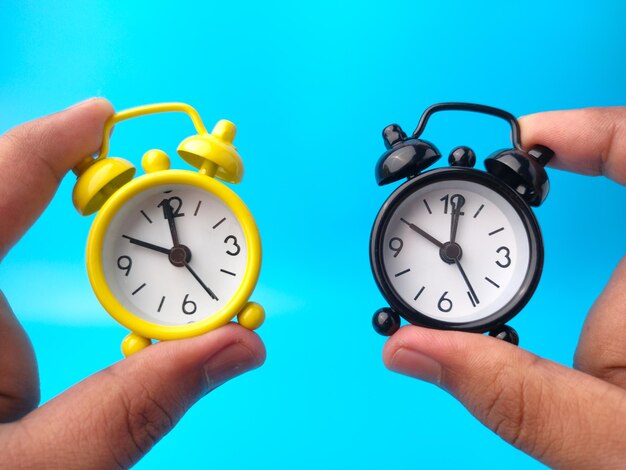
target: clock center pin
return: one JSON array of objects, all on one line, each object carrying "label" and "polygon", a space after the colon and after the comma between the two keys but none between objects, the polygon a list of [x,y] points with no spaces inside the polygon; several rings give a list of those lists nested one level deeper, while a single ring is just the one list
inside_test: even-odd
[{"label": "clock center pin", "polygon": [[454,264],[456,261],[461,259],[463,253],[461,247],[456,243],[450,242],[446,242],[440,249],[440,256],[443,261],[449,264]]},{"label": "clock center pin", "polygon": [[169,254],[169,259],[172,265],[179,267],[183,267],[190,262],[191,258],[191,252],[187,246],[183,245],[179,245],[172,248]]}]

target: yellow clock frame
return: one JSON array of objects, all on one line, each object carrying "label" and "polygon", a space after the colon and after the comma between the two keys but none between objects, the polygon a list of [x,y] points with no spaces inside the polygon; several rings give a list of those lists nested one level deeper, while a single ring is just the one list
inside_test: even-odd
[{"label": "yellow clock frame", "polygon": [[[249,329],[256,329],[262,324],[265,314],[262,306],[248,301],[258,281],[262,257],[259,231],[250,211],[240,198],[228,187],[213,178],[217,177],[235,183],[241,179],[243,172],[243,164],[232,143],[235,132],[234,125],[228,121],[220,120],[211,134],[207,132],[196,110],[183,103],[165,103],[129,109],[116,114],[105,124],[101,152],[94,158],[88,157],[74,169],[79,178],[74,189],[74,202],[80,213],[87,214],[99,210],[89,233],[86,250],[87,271],[91,285],[100,303],[114,319],[132,332],[122,343],[122,350],[126,357],[149,345],[152,339],[161,340],[171,340],[199,335],[223,326],[236,317],[241,325]],[[233,213],[241,225],[246,240],[248,257],[242,281],[237,291],[224,307],[207,318],[191,324],[170,326],[153,323],[140,318],[123,306],[109,288],[104,273],[103,246],[109,225],[120,209],[134,197],[153,187],[168,184],[179,184],[197,187],[219,198]],[[135,171],[130,163],[120,159],[107,158],[110,131],[114,123],[142,115],[172,111],[185,112],[190,116],[199,134],[188,138],[179,145],[178,152],[183,158],[198,168],[198,172],[183,170],[170,170],[169,156],[159,150],[148,151],[144,156],[142,164],[147,173],[131,181]]]}]

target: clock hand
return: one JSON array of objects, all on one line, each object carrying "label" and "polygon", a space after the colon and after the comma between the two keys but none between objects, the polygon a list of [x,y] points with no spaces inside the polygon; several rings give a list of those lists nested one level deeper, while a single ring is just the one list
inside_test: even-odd
[{"label": "clock hand", "polygon": [[479,302],[479,300],[467,276],[460,263],[460,259],[455,259],[455,262],[458,267],[461,274],[466,284],[469,289],[470,293],[474,300],[477,305]]},{"label": "clock hand", "polygon": [[440,248],[443,247],[443,243],[442,243],[436,239],[426,232],[415,225],[409,222],[403,218],[399,219],[406,224],[414,231],[421,235],[428,240]]},{"label": "clock hand", "polygon": [[[451,213],[452,215],[451,220],[450,243],[455,243],[455,241],[461,209],[465,202],[465,200],[463,196],[459,194],[454,194],[450,199],[450,203],[452,207]],[[456,198],[456,204],[453,202]]]},{"label": "clock hand", "polygon": [[187,262],[185,262],[185,266],[194,277],[200,284],[209,295],[215,300],[219,300],[218,298],[208,286],[202,281],[198,275],[191,267]]},{"label": "clock hand", "polygon": [[133,244],[156,251],[169,255],[171,250],[157,245],[130,237],[126,235],[122,235],[122,237],[128,239],[132,245]]},{"label": "clock hand", "polygon": [[174,247],[181,245],[178,238],[177,230],[175,222],[175,217],[169,201],[169,199],[165,199],[158,205],[163,207],[164,216],[168,221],[170,231]]}]

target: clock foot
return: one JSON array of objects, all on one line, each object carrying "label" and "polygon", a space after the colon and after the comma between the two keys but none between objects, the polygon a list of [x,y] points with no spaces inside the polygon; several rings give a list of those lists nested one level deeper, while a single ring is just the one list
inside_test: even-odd
[{"label": "clock foot", "polygon": [[392,336],[400,327],[400,316],[390,308],[381,308],[375,312],[372,321],[373,327],[376,332],[384,336]]},{"label": "clock foot", "polygon": [[135,333],[131,333],[124,338],[121,346],[124,356],[127,357],[145,348],[151,344],[151,339],[143,337]]},{"label": "clock foot", "polygon": [[248,302],[242,310],[237,317],[239,324],[250,330],[255,330],[261,326],[265,319],[265,313],[264,309],[260,304],[253,302]]},{"label": "clock foot", "polygon": [[512,344],[517,346],[519,343],[519,337],[516,331],[511,327],[507,325],[504,325],[500,327],[489,332],[489,335],[496,338],[506,341]]}]

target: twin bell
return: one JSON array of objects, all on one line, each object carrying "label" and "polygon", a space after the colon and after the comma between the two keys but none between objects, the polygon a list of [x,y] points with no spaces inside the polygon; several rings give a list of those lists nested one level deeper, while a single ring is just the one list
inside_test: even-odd
[{"label": "twin bell", "polygon": [[[536,144],[528,151],[515,148],[500,150],[487,157],[484,162],[487,172],[500,179],[510,187],[531,206],[541,206],[549,191],[549,181],[544,167],[554,154],[549,148]],[[398,124],[391,124],[383,129],[382,136],[387,149],[379,159],[375,168],[375,179],[380,186],[406,178],[413,178],[441,158],[441,153],[431,142],[414,137],[408,137]],[[469,147],[461,146],[452,150],[449,157],[450,166],[473,168],[476,160],[474,152]]]},{"label": "twin bell", "polygon": [[[113,126],[105,126],[105,137],[102,150],[96,157],[87,157],[72,170],[78,176],[73,191],[73,203],[80,215],[89,215],[99,210],[109,197],[124,185],[132,180],[136,172],[135,165],[124,159],[105,156],[108,145],[108,129]],[[200,173],[231,183],[239,183],[243,176],[243,162],[233,143],[236,132],[236,126],[228,120],[220,120],[210,132],[195,134],[183,140],[177,148],[177,152],[183,160],[198,169]],[[147,173],[170,169],[170,160],[166,153],[157,149],[147,151],[142,160],[142,166]]]}]

